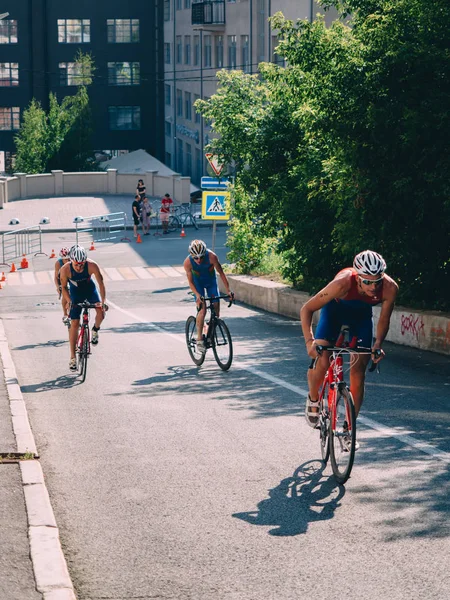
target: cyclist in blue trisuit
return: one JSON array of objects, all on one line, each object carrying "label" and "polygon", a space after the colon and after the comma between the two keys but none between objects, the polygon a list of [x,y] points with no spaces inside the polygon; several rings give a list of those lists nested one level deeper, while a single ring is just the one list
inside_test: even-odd
[{"label": "cyclist in blue trisuit", "polygon": [[[372,353],[372,358],[376,363],[384,357],[381,347],[389,329],[390,321],[398,290],[398,284],[385,273],[386,263],[382,256],[372,250],[365,250],[354,257],[353,267],[342,269],[329,284],[304,304],[300,312],[301,324],[309,357],[317,358],[316,345],[331,345],[336,342],[342,325],[348,325],[350,337],[357,336],[358,345],[382,352],[377,359]],[[318,421],[318,393],[329,364],[329,352],[324,352],[317,361],[316,368],[308,370],[309,395],[306,402],[305,417],[309,426],[315,427]],[[357,416],[362,405],[364,393],[365,372],[371,355],[360,355],[350,368],[350,387],[354,401]],[[373,328],[372,307],[381,303],[381,311],[376,330],[375,340],[373,343]],[[321,309],[319,321],[314,335],[312,329],[313,314]]]},{"label": "cyclist in blue trisuit", "polygon": [[[85,301],[92,304],[96,303],[100,305],[96,310],[95,324],[92,329],[91,343],[97,345],[99,338],[98,331],[103,320],[106,307],[106,292],[103,278],[98,264],[87,258],[86,250],[82,246],[74,245],[69,252],[70,262],[63,266],[60,271],[60,277],[63,296],[70,311],[71,326],[69,331],[70,357],[69,370],[76,370],[76,346],[80,322],[81,308],[76,305]],[[100,297],[92,277],[95,276],[100,293]],[[69,290],[66,289],[69,284]]]},{"label": "cyclist in blue trisuit", "polygon": [[[207,248],[205,242],[201,240],[193,240],[189,246],[189,255],[185,260],[183,265],[185,270],[190,288],[195,295],[198,312],[197,317],[197,347],[200,352],[206,352],[203,340],[203,328],[206,311],[205,303],[201,303],[201,297],[216,297],[220,295],[218,290],[216,272],[219,274],[225,286],[228,295],[232,298],[232,294],[230,290],[229,283],[216,254]],[[220,300],[214,303],[217,316],[220,314]]]}]

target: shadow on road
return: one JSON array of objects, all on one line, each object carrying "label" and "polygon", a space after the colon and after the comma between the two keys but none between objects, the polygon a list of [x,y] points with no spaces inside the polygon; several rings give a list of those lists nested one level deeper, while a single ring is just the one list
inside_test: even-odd
[{"label": "shadow on road", "polygon": [[49,340],[49,341],[36,344],[25,345],[23,346],[15,347],[11,350],[17,351],[15,350],[26,350],[43,348],[50,347],[58,347],[63,345],[67,343],[67,339],[63,340]]},{"label": "shadow on road", "polygon": [[337,484],[333,479],[323,476],[324,467],[321,461],[309,461],[297,468],[293,475],[282,480],[276,487],[269,490],[269,497],[258,503],[257,510],[232,514],[232,516],[253,525],[271,527],[267,534],[275,536],[294,536],[306,533],[310,522],[329,520],[333,518],[342,498],[345,494],[345,488]]},{"label": "shadow on road", "polygon": [[56,379],[38,383],[36,384],[25,385],[21,386],[22,393],[35,393],[58,390],[67,389],[77,386],[81,384],[81,380],[73,375],[71,376],[65,375],[59,377]]}]

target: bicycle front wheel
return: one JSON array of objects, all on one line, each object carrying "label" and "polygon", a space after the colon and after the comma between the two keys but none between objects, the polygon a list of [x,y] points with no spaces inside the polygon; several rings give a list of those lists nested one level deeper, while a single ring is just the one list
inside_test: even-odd
[{"label": "bicycle front wheel", "polygon": [[174,232],[178,230],[179,229],[181,225],[179,220],[175,215],[171,215],[169,218],[168,222],[168,226],[167,230],[170,232]]},{"label": "bicycle front wheel", "polygon": [[84,382],[86,377],[89,342],[89,334],[88,329],[83,327],[82,335],[80,345],[78,349],[77,362],[78,371],[81,377],[81,382]]},{"label": "bicycle front wheel", "polygon": [[334,392],[328,388],[330,387],[326,382],[320,392],[319,399],[320,399],[319,410],[319,417],[318,426],[320,434],[320,441],[322,461],[323,461],[325,466],[328,461],[330,453],[330,439],[329,435],[330,429],[330,421],[328,407],[330,404],[328,400],[329,394]]},{"label": "bicycle front wheel", "polygon": [[189,354],[194,363],[198,366],[202,365],[205,359],[205,352],[198,351],[197,342],[197,333],[196,318],[193,316],[191,316],[187,319],[185,328],[186,342]]},{"label": "bicycle front wheel", "polygon": [[220,319],[217,319],[214,329],[212,340],[212,345],[214,356],[218,365],[223,371],[227,371],[231,367],[233,356],[233,349],[231,335],[225,322]]},{"label": "bicycle front wheel", "polygon": [[344,484],[350,476],[354,460],[355,452],[356,430],[356,417],[354,403],[352,395],[346,386],[337,390],[336,402],[331,416],[330,429],[330,446],[331,464],[334,475],[339,484]]}]

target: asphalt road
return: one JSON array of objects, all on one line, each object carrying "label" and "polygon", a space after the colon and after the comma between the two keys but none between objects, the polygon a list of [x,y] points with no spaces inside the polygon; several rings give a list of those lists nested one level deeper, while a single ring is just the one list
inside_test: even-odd
[{"label": "asphalt road", "polygon": [[[449,560],[450,371],[448,357],[386,344],[387,356],[380,375],[370,374],[358,435],[360,445],[352,475],[345,487],[336,485],[329,468],[322,469],[318,434],[302,419],[308,362],[298,322],[238,305],[221,311],[233,335],[235,358],[229,373],[222,373],[209,353],[201,370],[191,363],[184,341],[184,322],[194,309],[183,274],[171,272],[162,278],[106,281],[111,307],[90,361],[84,385],[68,371],[68,346],[59,307],[52,285],[6,286],[2,293],[2,316],[21,385],[71,575],[80,600],[171,599],[334,599],[338,597],[373,599],[444,599],[450,587]],[[168,236],[139,245],[113,244],[98,247],[92,255],[104,268],[183,264],[188,240]],[[53,263],[45,257],[36,257],[31,268],[39,272]],[[217,242],[218,253],[224,261],[224,234],[220,231]]]}]

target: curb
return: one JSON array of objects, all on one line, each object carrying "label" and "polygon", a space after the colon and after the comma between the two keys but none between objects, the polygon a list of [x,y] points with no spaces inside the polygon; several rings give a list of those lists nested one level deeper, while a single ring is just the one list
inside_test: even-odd
[{"label": "curb", "polygon": [[31,454],[35,460],[19,460],[28,524],[28,531],[30,552],[36,584],[36,589],[43,594],[44,600],[77,600],[61,546],[58,529],[40,463],[33,434],[29,422],[27,411],[6,337],[2,320],[0,318],[0,355],[3,365],[7,394],[9,399],[14,433],[16,440],[18,454]]}]

